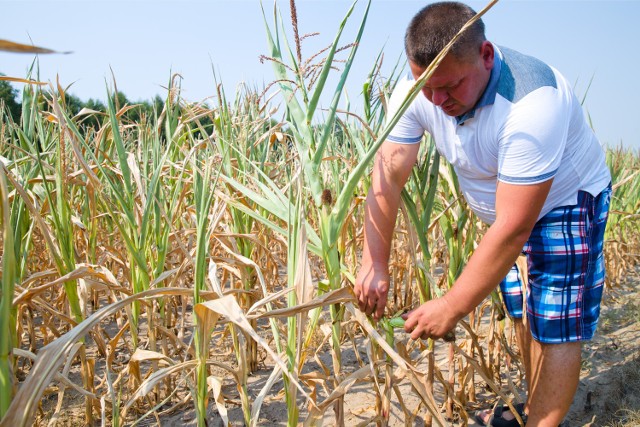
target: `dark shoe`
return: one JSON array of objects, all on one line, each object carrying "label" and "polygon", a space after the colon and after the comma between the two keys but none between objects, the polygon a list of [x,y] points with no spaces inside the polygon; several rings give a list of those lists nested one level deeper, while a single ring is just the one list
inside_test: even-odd
[{"label": "dark shoe", "polygon": [[493,418],[493,414],[490,415],[487,421],[486,420],[485,422],[484,416],[489,410],[487,409],[483,409],[485,410],[479,410],[474,412],[474,418],[479,425],[484,427],[487,426],[487,422],[488,422],[490,425]]},{"label": "dark shoe", "polygon": [[[482,426],[507,427],[521,427],[516,417],[510,420],[503,418],[504,411],[510,411],[509,405],[503,405],[497,407],[486,422],[482,415],[486,415],[486,410],[476,411],[474,415],[475,420]],[[515,404],[514,407],[526,425],[526,420],[527,416],[524,412],[524,403]]]}]

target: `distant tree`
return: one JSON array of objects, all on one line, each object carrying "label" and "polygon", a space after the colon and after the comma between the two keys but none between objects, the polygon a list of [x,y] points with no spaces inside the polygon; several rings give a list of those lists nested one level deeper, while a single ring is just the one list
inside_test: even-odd
[{"label": "distant tree", "polygon": [[105,112],[106,110],[105,104],[103,103],[99,100],[95,100],[91,98],[85,103],[85,107],[91,110],[93,110],[101,112]]},{"label": "distant tree", "polygon": [[137,108],[131,111],[129,118],[134,122],[139,122],[141,118],[145,117],[147,121],[151,121],[156,115],[159,116],[161,114],[165,104],[165,100],[158,95],[157,95],[151,100],[138,101],[136,104]]},{"label": "distant tree", "polygon": [[149,121],[153,116],[153,106],[150,101],[144,100],[132,104],[135,106],[126,113],[126,117],[132,122],[137,123],[141,123],[142,119]]},{"label": "distant tree", "polygon": [[129,107],[134,107],[127,110],[123,117],[124,117],[129,121],[133,123],[140,123],[141,118],[145,117],[149,118],[148,112],[153,110],[149,101],[143,101],[133,102],[128,99],[124,93],[118,91],[116,95],[115,104],[116,110],[119,110],[126,106]]},{"label": "distant tree", "polygon": [[164,107],[165,101],[161,96],[156,94],[156,95],[153,100],[153,105],[158,115],[161,113]]},{"label": "distant tree", "polygon": [[85,105],[83,101],[78,97],[74,95],[70,94],[65,94],[65,106],[68,113],[72,116],[77,115],[82,109]]},{"label": "distant tree", "polygon": [[[18,91],[7,81],[0,81],[0,103],[4,104],[7,109],[11,115],[13,120],[17,122],[20,118],[21,112],[21,104],[17,101],[18,97]],[[5,74],[0,74],[1,77]]]},{"label": "distant tree", "polygon": [[119,109],[130,103],[126,96],[123,92],[118,91],[116,95],[115,105],[116,109]]},{"label": "distant tree", "polygon": [[104,103],[99,100],[95,100],[92,98],[85,102],[84,107],[90,110],[96,111],[99,113],[94,113],[88,116],[83,120],[83,124],[87,127],[91,127],[94,129],[98,129],[102,122],[102,116],[106,111],[106,107]]}]

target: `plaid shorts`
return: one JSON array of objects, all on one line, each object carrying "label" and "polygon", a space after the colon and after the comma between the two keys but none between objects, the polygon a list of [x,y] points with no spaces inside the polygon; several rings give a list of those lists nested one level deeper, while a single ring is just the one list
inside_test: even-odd
[{"label": "plaid shorts", "polygon": [[[610,202],[611,190],[610,186],[595,197],[586,192],[579,191],[577,205],[555,208],[536,223],[529,239],[522,250],[527,259],[529,285],[527,289],[527,317],[533,338],[541,343],[561,343],[588,340],[593,337],[599,317],[605,274],[603,251],[603,243]],[[523,292],[518,268],[514,266],[500,285],[504,303],[510,316],[514,318],[522,318],[523,308]]]}]

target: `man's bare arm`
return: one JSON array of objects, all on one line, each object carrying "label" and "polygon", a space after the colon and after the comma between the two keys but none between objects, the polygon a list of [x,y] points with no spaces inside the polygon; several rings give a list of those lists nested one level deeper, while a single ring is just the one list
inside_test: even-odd
[{"label": "man's bare arm", "polygon": [[386,303],[389,286],[389,271],[388,266],[391,243],[401,196],[401,192],[417,159],[420,144],[401,144],[385,141],[380,148],[375,159],[370,190],[367,196],[365,207],[364,242],[361,267],[357,277],[354,290],[361,310],[368,314],[374,314],[375,319],[381,319]]},{"label": "man's bare arm", "polygon": [[457,321],[476,307],[499,283],[506,275],[517,259],[530,235],[548,195],[552,180],[531,185],[515,185],[498,182],[496,196],[496,219],[482,239],[456,283],[442,298],[427,302],[410,314],[405,325],[405,330],[412,333],[412,338],[441,337],[454,327]]}]

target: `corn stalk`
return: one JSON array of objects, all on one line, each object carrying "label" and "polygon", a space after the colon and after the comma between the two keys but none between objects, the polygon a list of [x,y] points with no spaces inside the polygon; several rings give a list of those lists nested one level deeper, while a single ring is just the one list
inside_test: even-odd
[{"label": "corn stalk", "polygon": [[2,260],[2,293],[0,297],[0,328],[3,332],[0,336],[0,420],[5,416],[11,403],[13,394],[14,380],[12,367],[13,363],[13,348],[15,344],[15,309],[13,305],[13,295],[16,276],[16,261],[10,210],[9,203],[9,196],[4,163],[0,167],[0,216],[2,220],[3,255]]},{"label": "corn stalk", "polygon": [[[209,252],[209,245],[211,234],[211,230],[209,217],[211,213],[214,193],[211,183],[214,176],[212,174],[214,170],[213,156],[206,156],[208,149],[203,156],[193,156],[193,173],[196,225],[196,248],[194,268],[194,305],[203,302],[201,294],[206,288],[205,282],[207,273],[206,263]],[[196,376],[196,403],[198,427],[206,426],[207,390],[207,381],[208,373],[206,363],[209,351],[208,342],[205,338],[196,318],[195,325],[195,331],[196,357],[198,361]]]},{"label": "corn stalk", "polygon": [[[262,113],[256,94],[238,92],[233,108],[228,103],[222,85],[218,85],[218,106],[214,124],[215,133],[214,140],[221,157],[221,169],[225,176],[232,177],[245,186],[252,178],[246,173],[254,162],[263,166],[268,156],[270,141],[267,124],[270,124],[267,116]],[[235,251],[247,259],[251,259],[255,248],[253,240],[242,236],[248,236],[253,232],[254,218],[233,205],[229,205],[228,209],[231,220],[227,223],[231,233],[236,236],[233,240]],[[250,266],[240,265],[239,287],[242,291],[242,308],[249,309],[256,301],[256,293],[257,275]],[[246,358],[249,372],[256,372],[258,363],[257,343],[252,340],[247,341]],[[256,206],[249,199],[242,200],[249,209],[256,210]],[[256,328],[256,322],[252,320],[252,327]]]}]

